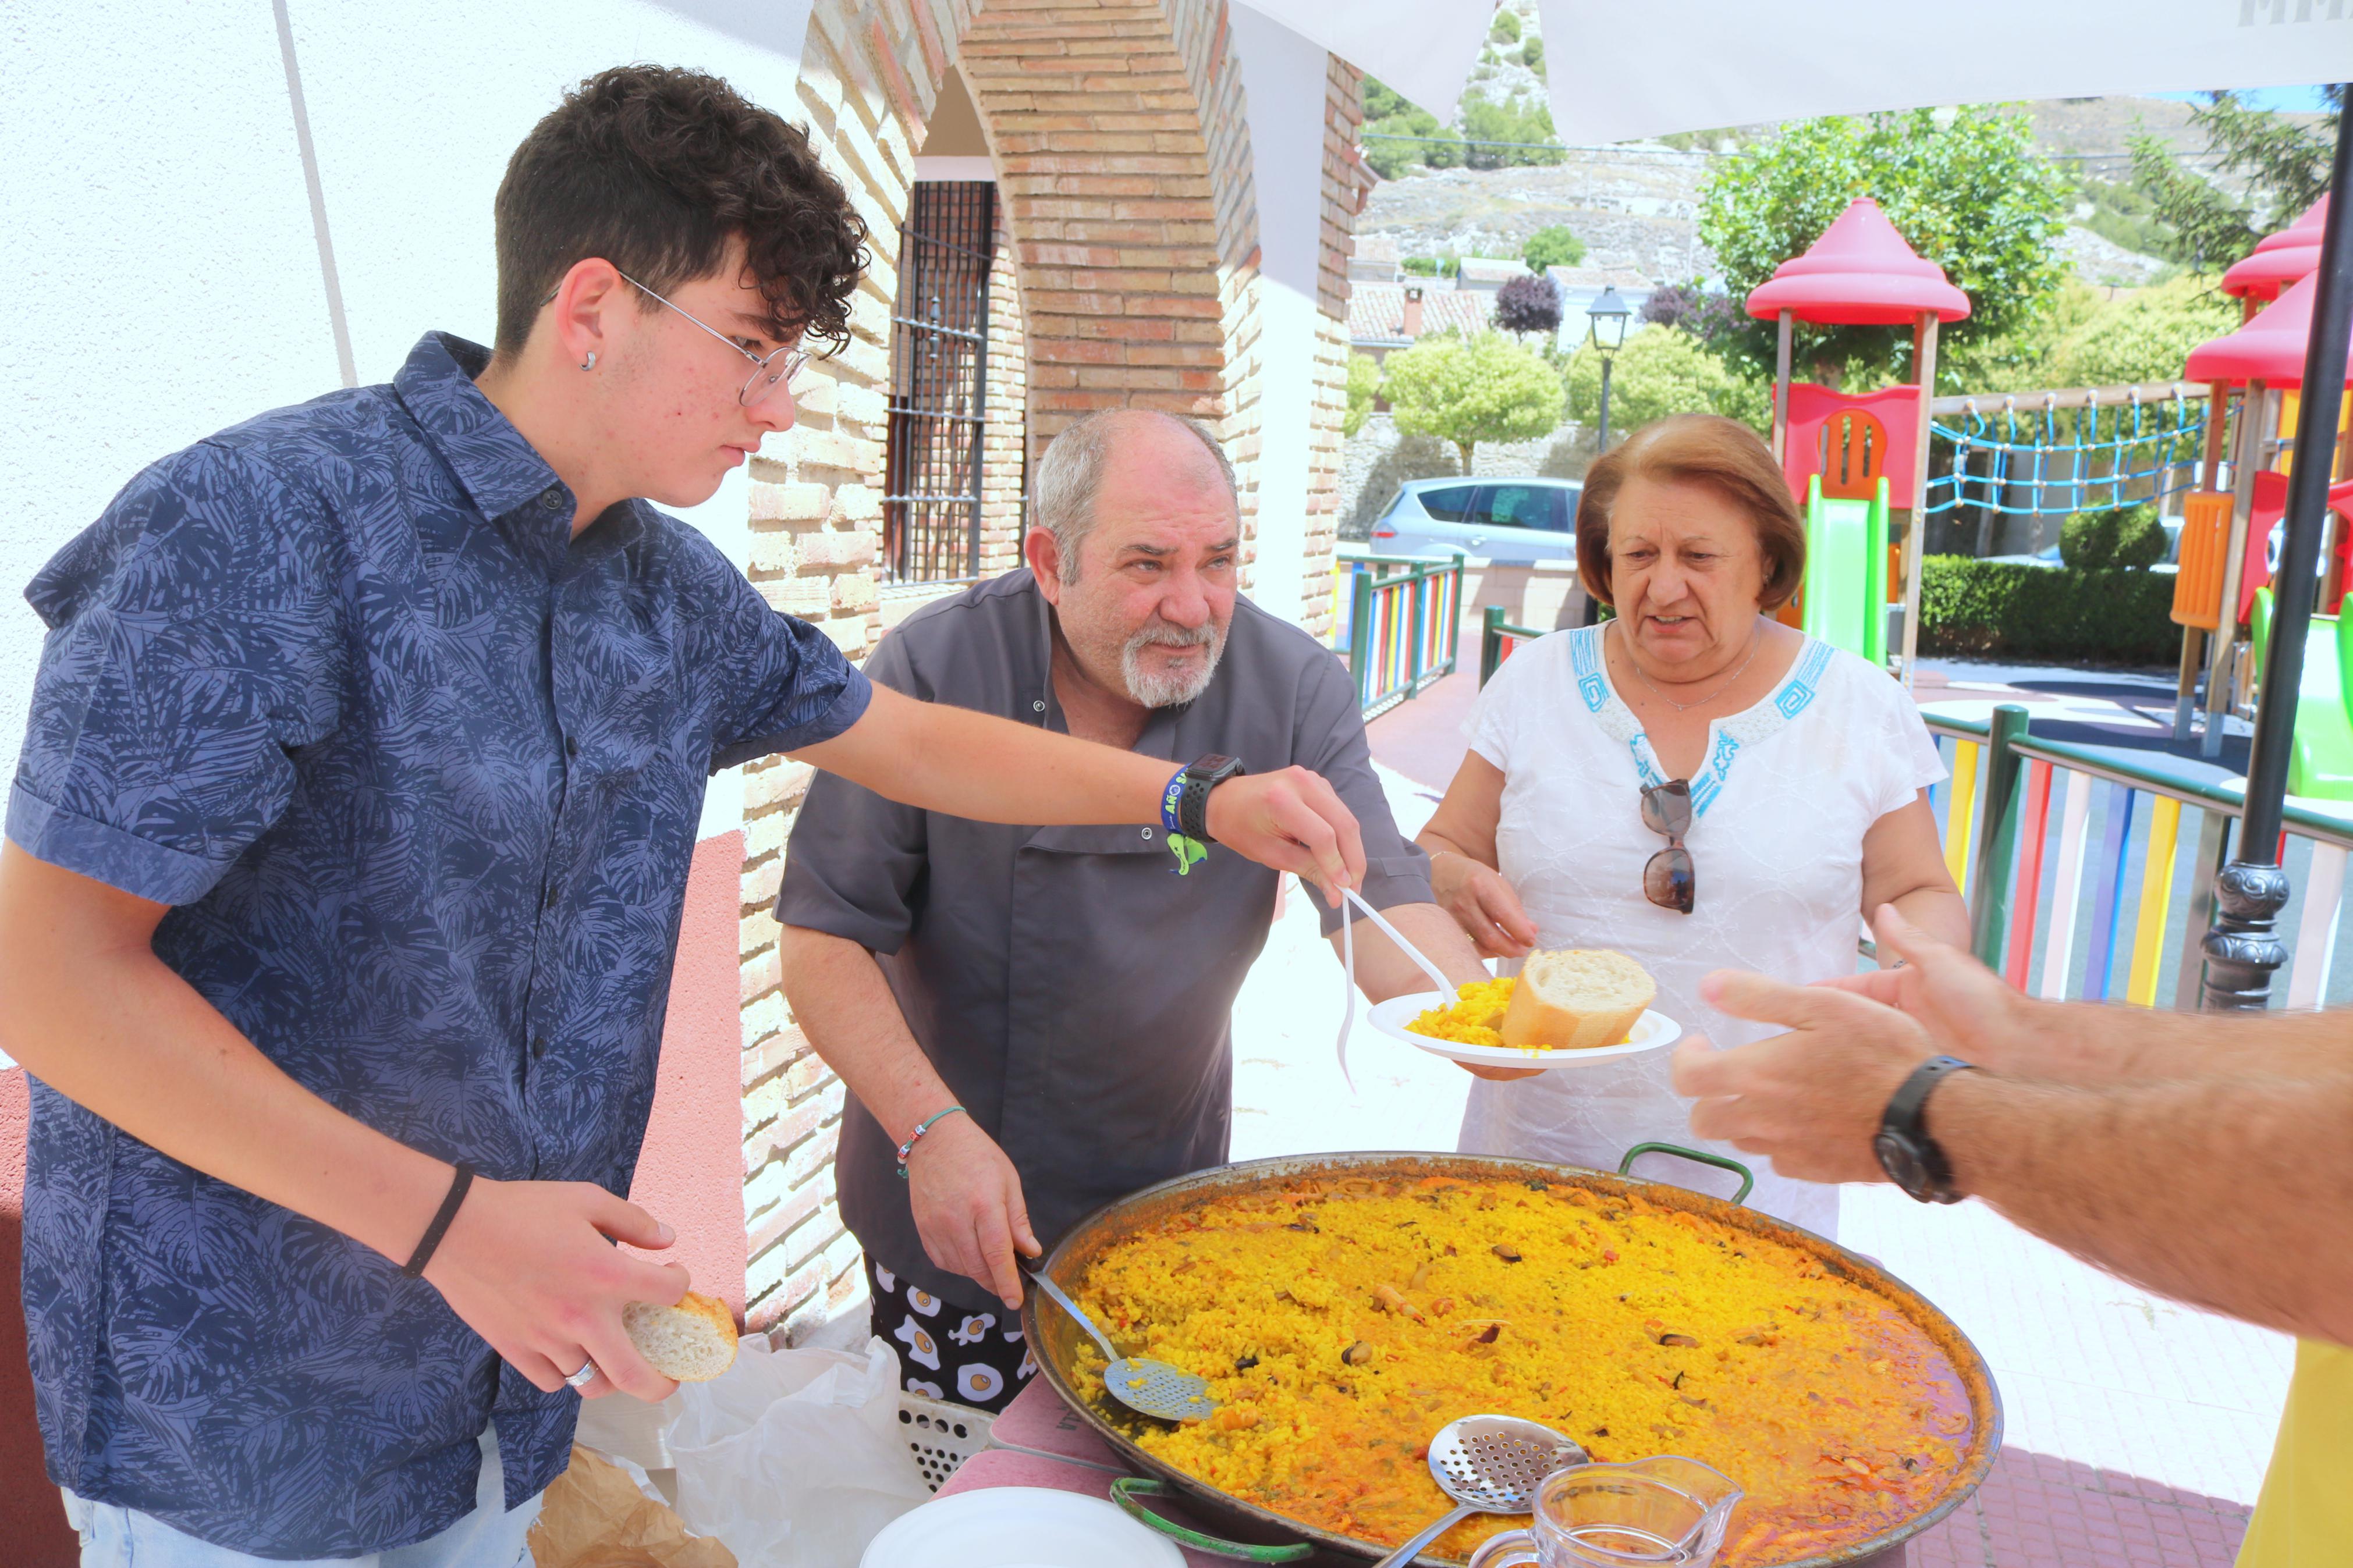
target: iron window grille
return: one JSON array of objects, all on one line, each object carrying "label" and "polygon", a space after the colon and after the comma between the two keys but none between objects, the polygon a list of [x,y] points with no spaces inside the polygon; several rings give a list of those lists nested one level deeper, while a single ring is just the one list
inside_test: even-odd
[{"label": "iron window grille", "polygon": [[989,278],[995,249],[996,187],[992,182],[919,181],[913,186],[901,247],[886,451],[883,569],[886,581],[946,584],[979,576]]}]

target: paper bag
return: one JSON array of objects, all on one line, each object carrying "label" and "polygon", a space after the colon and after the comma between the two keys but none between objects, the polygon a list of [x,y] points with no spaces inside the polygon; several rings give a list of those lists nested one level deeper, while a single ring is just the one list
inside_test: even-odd
[{"label": "paper bag", "polygon": [[881,1339],[872,1339],[864,1356],[816,1349],[774,1352],[758,1336],[746,1336],[733,1367],[712,1383],[685,1384],[665,1403],[668,1447],[675,1468],[679,1514],[694,1532],[726,1542],[743,1568],[857,1568],[865,1546],[889,1521],[929,1499],[929,1492],[898,1419],[898,1359]]},{"label": "paper bag", "polygon": [[535,1568],[739,1568],[736,1557],[719,1541],[691,1536],[677,1514],[643,1492],[633,1477],[584,1447],[574,1447],[569,1468],[545,1492],[540,1515],[529,1533],[528,1543]]}]

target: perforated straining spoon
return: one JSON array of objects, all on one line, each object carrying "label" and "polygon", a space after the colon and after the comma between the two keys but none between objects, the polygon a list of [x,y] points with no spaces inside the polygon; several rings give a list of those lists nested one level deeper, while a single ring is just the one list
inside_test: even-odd
[{"label": "perforated straining spoon", "polygon": [[1460,1505],[1384,1557],[1374,1568],[1400,1568],[1461,1521],[1477,1512],[1531,1514],[1538,1485],[1556,1470],[1588,1460],[1581,1446],[1537,1422],[1500,1415],[1483,1414],[1461,1417],[1442,1427],[1430,1445],[1428,1465],[1440,1488]]},{"label": "perforated straining spoon", "polygon": [[1146,1415],[1178,1423],[1197,1422],[1211,1415],[1219,1407],[1208,1393],[1207,1381],[1162,1361],[1123,1356],[1086,1313],[1039,1268],[1027,1271],[1041,1290],[1063,1309],[1094,1340],[1109,1362],[1103,1373],[1104,1387],[1114,1398]]}]

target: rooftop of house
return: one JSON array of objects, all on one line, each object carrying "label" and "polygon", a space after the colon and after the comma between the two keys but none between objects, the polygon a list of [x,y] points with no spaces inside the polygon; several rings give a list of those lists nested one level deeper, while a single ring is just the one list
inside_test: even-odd
[{"label": "rooftop of house", "polygon": [[1629,268],[1554,265],[1546,268],[1546,273],[1565,295],[1573,290],[1597,291],[1605,287],[1614,287],[1623,294],[1637,294],[1646,296],[1658,286],[1654,280]]},{"label": "rooftop of house", "polygon": [[[1408,283],[1359,282],[1352,288],[1349,305],[1349,330],[1352,342],[1395,343],[1409,341],[1402,325]],[[1468,334],[1484,331],[1490,324],[1493,296],[1481,291],[1426,289],[1423,294],[1421,335],[1451,330]]]},{"label": "rooftop of house", "polygon": [[1505,260],[1465,257],[1460,263],[1460,284],[1465,289],[1493,291],[1514,278],[1526,275],[1529,270],[1525,262],[1516,259]]}]

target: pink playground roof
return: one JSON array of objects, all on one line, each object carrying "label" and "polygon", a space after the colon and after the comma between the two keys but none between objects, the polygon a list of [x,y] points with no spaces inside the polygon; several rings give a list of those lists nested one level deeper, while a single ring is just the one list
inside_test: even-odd
[{"label": "pink playground roof", "polygon": [[2189,355],[2183,375],[2192,381],[2242,383],[2260,379],[2271,387],[2300,387],[2312,330],[2316,273],[2287,288],[2278,300],[2235,331],[2201,345]]},{"label": "pink playground roof", "polygon": [[1942,322],[1958,320],[1971,313],[1967,294],[1950,283],[1941,268],[1915,254],[1873,199],[1858,197],[1805,253],[1778,266],[1773,277],[1748,295],[1746,307],[1752,316],[1771,321],[1785,308],[1799,321],[1815,324],[1909,324],[1923,311],[1935,311]]},{"label": "pink playground roof", "polygon": [[2261,300],[2275,300],[2284,289],[2317,270],[2328,197],[2325,194],[2290,226],[2261,239],[2250,255],[2225,270],[2221,286],[2225,294]]}]

